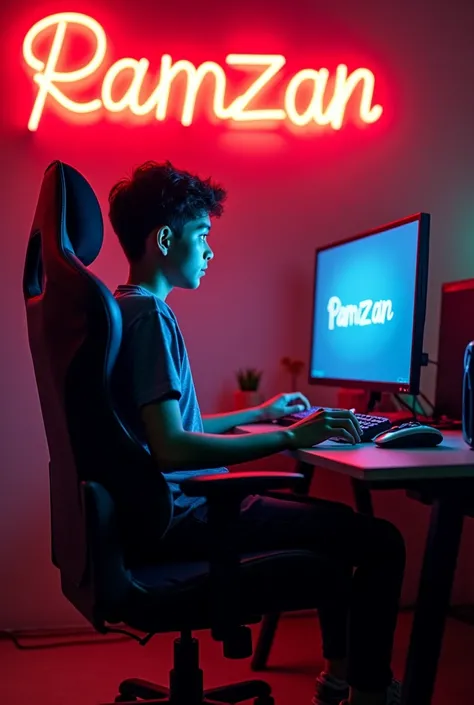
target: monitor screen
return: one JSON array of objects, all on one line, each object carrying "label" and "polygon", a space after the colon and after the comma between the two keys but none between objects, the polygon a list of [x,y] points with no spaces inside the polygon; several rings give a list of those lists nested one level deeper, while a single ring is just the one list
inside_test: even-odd
[{"label": "monitor screen", "polygon": [[375,391],[393,391],[418,393],[426,302],[428,262],[429,214],[418,214],[318,250],[316,256],[312,338],[310,364],[310,382],[355,387],[368,388]]}]

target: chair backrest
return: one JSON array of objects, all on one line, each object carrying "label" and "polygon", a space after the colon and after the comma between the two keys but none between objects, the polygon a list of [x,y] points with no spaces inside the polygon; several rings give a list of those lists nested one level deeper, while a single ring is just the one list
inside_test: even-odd
[{"label": "chair backrest", "polygon": [[46,169],[28,242],[23,283],[29,341],[50,457],[50,478],[52,553],[53,561],[67,581],[78,585],[86,579],[87,547],[80,487],[82,481],[93,480],[107,488],[115,504],[121,541],[127,562],[141,562],[156,553],[159,541],[170,522],[172,507],[168,486],[149,454],[122,423],[114,403],[112,377],[121,342],[122,324],[120,309],[111,292],[88,268],[100,251],[103,239],[103,222],[100,207],[92,188],[81,174],[71,166],[55,161]]}]

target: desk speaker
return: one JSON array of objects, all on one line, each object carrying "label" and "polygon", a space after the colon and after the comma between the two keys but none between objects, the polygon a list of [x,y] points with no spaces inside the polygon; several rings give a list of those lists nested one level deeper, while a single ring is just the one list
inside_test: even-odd
[{"label": "desk speaker", "polygon": [[474,448],[474,341],[472,341],[466,346],[464,361],[463,389],[462,408],[462,425],[463,437],[466,443],[472,448]]},{"label": "desk speaker", "polygon": [[435,417],[440,418],[445,416],[454,421],[461,421],[462,414],[464,360],[466,347],[474,338],[474,279],[448,283],[442,285],[441,308],[437,362],[438,361],[435,400]]}]

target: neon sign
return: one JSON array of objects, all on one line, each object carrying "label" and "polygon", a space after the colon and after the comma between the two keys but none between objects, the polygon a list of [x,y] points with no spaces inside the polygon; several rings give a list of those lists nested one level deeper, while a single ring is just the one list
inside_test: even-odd
[{"label": "neon sign", "polygon": [[[359,68],[349,74],[346,64],[338,65],[335,74],[333,95],[328,104],[325,94],[330,74],[327,68],[306,68],[293,75],[286,87],[282,106],[263,109],[251,108],[252,102],[280,73],[287,60],[280,54],[228,54],[225,59],[225,64],[244,70],[248,67],[262,69],[258,76],[245,91],[226,106],[225,101],[228,80],[224,68],[214,61],[206,61],[198,66],[184,59],[174,62],[169,54],[162,55],[158,83],[144,102],[140,102],[139,97],[150,67],[149,59],[126,57],[118,60],[107,68],[102,84],[97,86],[97,97],[81,103],[69,97],[62,89],[92,78],[102,68],[107,49],[107,38],[104,28],[93,18],[82,13],[64,12],[48,16],[34,24],[26,34],[23,44],[23,56],[26,63],[34,72],[33,81],[39,86],[28,124],[29,131],[37,130],[47,103],[54,102],[70,113],[87,114],[103,110],[112,113],[121,113],[127,110],[138,117],[154,113],[156,121],[164,121],[167,117],[170,91],[177,74],[184,73],[187,78],[180,123],[190,126],[194,119],[196,98],[203,79],[209,74],[214,77],[213,113],[218,120],[242,122],[257,121],[288,121],[300,127],[313,123],[339,130],[343,123],[348,101],[358,85],[362,84],[359,112],[362,121],[370,125],[380,119],[383,109],[381,105],[372,105],[375,82],[374,74],[368,68]],[[58,65],[67,65],[64,48],[66,35],[79,29],[88,33],[94,48],[93,58],[79,68],[69,71],[57,70]],[[34,52],[36,41],[50,29],[55,29],[48,55],[42,60]],[[309,104],[303,111],[297,106],[298,91],[306,81],[313,90]],[[117,87],[117,79],[130,75],[131,79],[123,95],[118,99],[113,97]]]}]

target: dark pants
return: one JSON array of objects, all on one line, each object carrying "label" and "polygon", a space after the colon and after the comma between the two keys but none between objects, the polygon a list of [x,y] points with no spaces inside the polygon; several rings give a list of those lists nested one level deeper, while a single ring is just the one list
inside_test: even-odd
[{"label": "dark pants", "polygon": [[[295,498],[283,499],[261,496],[251,496],[242,503],[238,543],[241,552],[280,549],[309,549],[325,557],[342,569],[339,573],[346,576],[346,585],[336,594],[332,603],[318,606],[323,645],[323,654],[326,659],[348,659],[348,681],[351,686],[362,691],[382,691],[390,684],[392,676],[390,664],[405,562],[405,548],[403,538],[397,529],[387,521],[356,513],[348,505],[311,498]],[[175,554],[203,557],[203,547],[208,545],[207,505],[198,508],[168,533],[164,541],[164,548],[172,549]],[[320,581],[325,576],[316,576]]]}]

